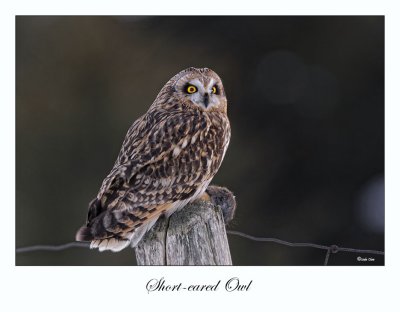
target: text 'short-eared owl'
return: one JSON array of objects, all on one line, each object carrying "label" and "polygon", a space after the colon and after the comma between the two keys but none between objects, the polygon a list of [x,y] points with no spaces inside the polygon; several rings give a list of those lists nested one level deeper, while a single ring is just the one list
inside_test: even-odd
[{"label": "text 'short-eared owl'", "polygon": [[230,140],[230,127],[227,115],[227,101],[221,80],[215,72],[207,68],[188,68],[178,73],[166,83],[147,112],[132,124],[125,138],[120,152],[111,172],[104,180],[97,196],[89,205],[87,223],[77,232],[76,241],[91,241],[91,248],[97,248],[101,251],[106,250],[119,251],[129,245],[135,246],[162,214],[168,216],[202,195],[221,165]]}]

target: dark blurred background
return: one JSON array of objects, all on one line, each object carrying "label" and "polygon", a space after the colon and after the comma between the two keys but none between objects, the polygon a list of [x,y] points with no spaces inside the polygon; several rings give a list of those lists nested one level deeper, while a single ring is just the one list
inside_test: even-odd
[{"label": "dark blurred background", "polygon": [[[17,16],[16,23],[16,247],[40,244],[58,244],[73,241],[76,230],[85,222],[88,202],[96,195],[102,181],[112,167],[127,130],[133,121],[146,111],[166,81],[185,67],[208,67],[216,71],[223,80],[229,103],[229,116],[232,128],[232,140],[223,164],[213,183],[226,186],[235,193],[238,204],[236,218],[230,228],[256,236],[273,237],[295,242],[309,242],[355,248],[384,250],[384,17],[286,17],[282,16],[246,17],[123,17],[41,17]],[[228,236],[234,265],[322,265],[325,255],[324,251],[307,248],[291,248],[271,243],[254,242],[233,236]],[[135,265],[134,252],[130,249],[117,253],[78,249],[72,249],[60,252],[35,252],[16,255],[16,265]],[[375,262],[357,262],[357,254],[339,253],[331,256],[330,265],[383,265],[383,256],[374,256]]]}]

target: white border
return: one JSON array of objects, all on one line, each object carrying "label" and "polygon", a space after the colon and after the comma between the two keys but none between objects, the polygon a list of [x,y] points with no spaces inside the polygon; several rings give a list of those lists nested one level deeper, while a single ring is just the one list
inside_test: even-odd
[{"label": "white border", "polygon": [[[394,1],[281,1],[277,2],[247,1],[238,5],[224,1],[166,1],[155,4],[149,1],[139,4],[133,1],[54,1],[17,1],[1,4],[0,50],[1,122],[1,163],[2,216],[1,221],[3,237],[1,248],[1,311],[32,311],[132,311],[142,308],[157,311],[224,309],[231,311],[249,311],[255,309],[263,311],[371,311],[399,311],[398,289],[399,237],[399,201],[397,195],[400,187],[397,178],[399,174],[399,77],[399,13]],[[177,14],[254,14],[277,15],[318,15],[357,14],[386,15],[386,153],[385,157],[386,177],[386,267],[194,267],[144,267],[14,267],[15,154],[14,69],[14,14],[82,15]],[[172,283],[212,283],[219,279],[224,280],[237,275],[244,281],[254,280],[250,291],[236,294],[219,291],[215,293],[147,293],[144,286],[150,278],[163,277]]]}]

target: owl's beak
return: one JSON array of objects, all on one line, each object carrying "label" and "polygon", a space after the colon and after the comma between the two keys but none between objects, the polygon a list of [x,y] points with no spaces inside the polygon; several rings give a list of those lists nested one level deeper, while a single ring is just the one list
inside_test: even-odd
[{"label": "owl's beak", "polygon": [[205,93],[204,95],[203,102],[205,107],[207,108],[209,104],[209,97],[208,93]]}]

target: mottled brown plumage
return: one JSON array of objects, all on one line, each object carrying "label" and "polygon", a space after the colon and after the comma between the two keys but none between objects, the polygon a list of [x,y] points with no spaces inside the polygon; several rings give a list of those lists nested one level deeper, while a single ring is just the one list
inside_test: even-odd
[{"label": "mottled brown plumage", "polygon": [[202,195],[219,168],[224,157],[230,138],[230,127],[227,115],[227,102],[222,82],[216,73],[209,69],[187,68],[171,78],[163,87],[147,113],[134,122],[127,133],[120,152],[112,170],[104,180],[97,196],[90,204],[86,226],[82,227],[75,236],[78,241],[91,241],[91,248],[118,251],[130,244],[135,246],[147,230],[151,228],[161,214],[169,215]]}]

